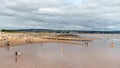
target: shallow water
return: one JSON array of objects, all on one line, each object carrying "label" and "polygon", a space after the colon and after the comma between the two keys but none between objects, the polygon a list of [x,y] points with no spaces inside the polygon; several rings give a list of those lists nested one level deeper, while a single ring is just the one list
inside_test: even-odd
[{"label": "shallow water", "polygon": [[[119,61],[120,55],[120,43],[115,41],[114,40],[114,45],[115,46],[111,47],[111,41],[107,40],[97,40],[87,45],[89,46],[83,45],[75,45],[55,43],[45,43],[41,45],[42,44],[30,44],[29,46],[23,45],[24,46],[19,46],[11,47],[9,52],[8,52],[6,48],[0,48],[0,67],[3,68],[120,68],[120,59]],[[18,61],[16,63],[15,60],[15,51],[20,51],[22,54]],[[61,47],[63,48],[61,51]]]}]

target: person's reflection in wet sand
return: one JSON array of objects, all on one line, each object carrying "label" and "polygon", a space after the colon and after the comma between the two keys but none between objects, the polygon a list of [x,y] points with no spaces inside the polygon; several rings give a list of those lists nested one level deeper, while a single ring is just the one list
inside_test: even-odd
[{"label": "person's reflection in wet sand", "polygon": [[88,47],[89,43],[89,41],[87,39],[85,42],[86,47]]},{"label": "person's reflection in wet sand", "polygon": [[5,41],[5,46],[6,46],[8,51],[9,51],[10,43],[10,41]]},{"label": "person's reflection in wet sand", "polygon": [[60,67],[63,68],[62,58],[64,50],[64,46],[61,46],[60,49],[61,52],[60,57]]},{"label": "person's reflection in wet sand", "polygon": [[41,41],[40,47],[41,46],[42,47],[43,42]]},{"label": "person's reflection in wet sand", "polygon": [[64,51],[64,47],[62,45],[61,47],[61,51],[63,52]]},{"label": "person's reflection in wet sand", "polygon": [[87,45],[86,43],[86,47],[89,47],[88,43]]},{"label": "person's reflection in wet sand", "polygon": [[60,56],[64,55],[63,54],[64,48],[62,45],[60,48],[60,53],[61,51]]}]

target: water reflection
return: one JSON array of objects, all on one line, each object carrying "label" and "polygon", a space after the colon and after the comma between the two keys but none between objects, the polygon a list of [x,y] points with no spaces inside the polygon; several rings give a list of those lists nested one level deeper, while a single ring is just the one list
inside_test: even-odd
[{"label": "water reflection", "polygon": [[64,50],[64,46],[61,46],[61,50],[63,53]]},{"label": "water reflection", "polygon": [[[0,66],[4,67],[2,68],[6,68],[7,67],[4,66],[8,66],[7,68],[18,68],[22,68],[21,66],[25,67],[26,68],[30,68],[30,66],[35,66],[35,68],[120,68],[120,64],[119,66],[120,60],[118,60],[120,56],[120,48],[115,47],[115,45],[119,45],[115,43],[117,42],[111,43],[103,43],[105,42],[101,40],[97,40],[92,43],[93,44],[85,45],[79,45],[56,43],[42,43],[42,46],[44,47],[40,47],[41,43],[39,44],[32,44],[32,46],[23,46],[11,47],[9,53],[5,51],[5,50],[1,48],[0,51],[0,61],[1,59],[0,64],[1,62]],[[17,63],[17,65],[13,62],[14,58],[13,53],[18,50],[22,52],[23,53],[21,58],[20,59],[21,61]],[[10,65],[5,62],[9,62],[11,63],[11,67],[9,67],[9,66]],[[108,47],[111,46],[112,48]],[[27,64],[28,66],[28,67],[26,66]],[[76,43],[78,43],[77,41]],[[107,46],[108,45],[110,46]]]}]

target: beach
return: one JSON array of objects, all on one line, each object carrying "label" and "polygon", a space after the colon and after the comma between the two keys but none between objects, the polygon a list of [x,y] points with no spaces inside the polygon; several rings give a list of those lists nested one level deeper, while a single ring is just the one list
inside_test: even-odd
[{"label": "beach", "polygon": [[0,0],[0,68],[120,68],[120,18],[120,0]]},{"label": "beach", "polygon": [[[48,42],[63,42],[63,44],[65,40],[66,42],[69,41],[91,41],[96,39],[92,38],[79,38],[78,36],[78,38],[70,36],[65,37],[67,36],[58,36],[62,34],[47,33],[1,33],[0,36],[0,47],[5,47],[6,41],[9,41],[10,46],[22,45],[23,44],[37,43],[41,43],[45,42],[43,43]],[[64,35],[63,33],[62,35]]]},{"label": "beach", "polygon": [[[52,35],[59,35],[57,34],[41,34],[27,33],[29,34],[21,33],[8,34],[4,33],[4,34],[1,34],[2,37],[4,35],[4,38],[6,39],[10,41],[10,47],[9,52],[6,48],[3,44],[2,45],[3,40],[1,41],[0,56],[0,66],[3,68],[120,68],[120,64],[119,66],[120,60],[119,61],[120,53],[120,45],[119,47],[120,41],[119,34],[76,34],[83,40],[78,41],[78,40],[73,41],[73,38],[69,37],[70,39],[69,41],[67,36],[67,39],[62,40],[55,36],[57,38],[55,41],[54,38],[49,38],[54,36]],[[15,51],[20,51],[21,53],[21,55],[17,62],[15,60]],[[85,40],[88,39],[88,38],[92,40],[92,42],[88,42],[88,44],[85,44]],[[111,43],[115,43],[112,45],[111,47]],[[5,38],[5,37],[9,37],[7,38]],[[25,41],[28,40],[27,42]],[[47,36],[47,40],[46,38]],[[60,38],[62,37],[58,37]],[[66,38],[65,36],[64,38]],[[83,38],[84,36],[84,40]],[[41,42],[42,40],[42,44]],[[62,38],[63,39],[63,36]]]}]

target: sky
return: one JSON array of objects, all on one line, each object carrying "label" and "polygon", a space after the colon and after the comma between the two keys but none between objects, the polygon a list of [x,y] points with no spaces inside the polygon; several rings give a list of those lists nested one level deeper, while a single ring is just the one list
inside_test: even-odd
[{"label": "sky", "polygon": [[63,30],[95,30],[104,31],[102,30],[109,31],[113,31],[120,30],[120,0],[0,0],[0,29],[46,29]]}]

